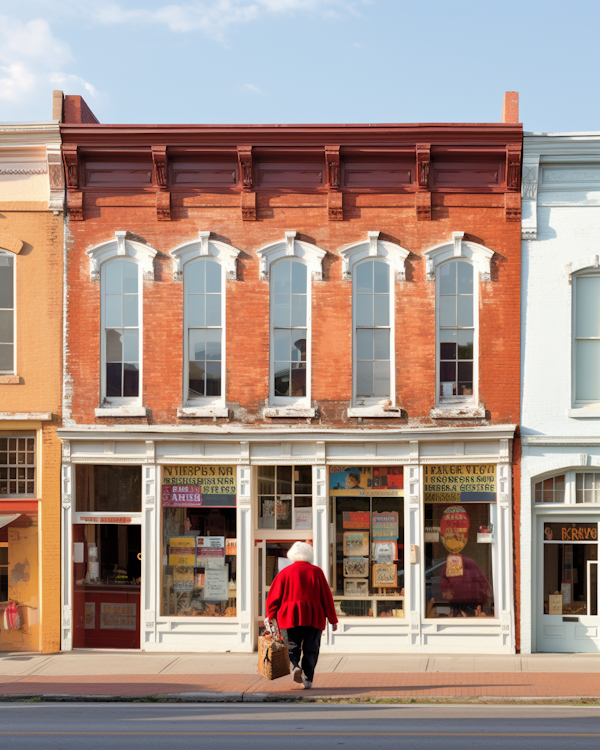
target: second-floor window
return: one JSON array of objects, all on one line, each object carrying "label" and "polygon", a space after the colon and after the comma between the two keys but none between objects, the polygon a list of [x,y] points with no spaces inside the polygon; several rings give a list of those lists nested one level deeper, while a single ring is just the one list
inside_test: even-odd
[{"label": "second-floor window", "polygon": [[14,258],[7,253],[0,251],[0,373],[9,374],[15,373],[15,358],[14,354],[15,344],[15,320],[14,287]]},{"label": "second-floor window", "polygon": [[474,393],[474,353],[475,331],[474,308],[474,269],[470,262],[462,261],[448,261],[439,266],[437,274],[438,290],[438,335],[439,357],[439,400],[469,401]]},{"label": "second-floor window", "polygon": [[307,398],[308,337],[309,315],[307,265],[297,260],[283,259],[272,264],[270,273],[271,309],[271,394],[273,403],[293,403]]},{"label": "second-floor window", "polygon": [[600,402],[600,275],[583,275],[575,278],[574,362],[575,362],[574,394],[576,402],[585,403],[595,403]]},{"label": "second-floor window", "polygon": [[104,396],[108,402],[124,403],[138,399],[140,391],[140,318],[139,265],[132,260],[116,259],[107,262],[102,266],[103,310]]},{"label": "second-floor window", "polygon": [[186,382],[188,403],[198,403],[221,399],[223,392],[223,321],[222,266],[216,261],[202,258],[186,263],[184,276],[185,314],[187,363]]}]

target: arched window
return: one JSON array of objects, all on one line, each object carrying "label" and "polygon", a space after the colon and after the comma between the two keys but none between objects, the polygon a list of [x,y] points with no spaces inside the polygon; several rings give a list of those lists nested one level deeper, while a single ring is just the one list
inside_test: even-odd
[{"label": "arched window", "polygon": [[391,322],[390,267],[384,260],[369,260],[358,262],[353,272],[354,366],[354,379],[355,403],[376,402],[391,399]]},{"label": "arched window", "polygon": [[111,403],[127,403],[138,399],[140,394],[140,320],[141,316],[139,286],[140,288],[140,266],[132,259],[115,258],[103,264],[101,281],[102,285],[102,303],[104,368],[103,387],[104,398]]},{"label": "arched window", "polygon": [[308,268],[301,260],[285,258],[272,263],[270,270],[271,370],[270,383],[271,398],[274,405],[304,401],[308,396],[307,379],[309,311],[308,298]]},{"label": "arched window", "polygon": [[15,347],[15,290],[14,257],[10,254],[0,250],[0,374],[14,374],[16,366]]},{"label": "arched window", "polygon": [[583,405],[600,403],[600,275],[596,273],[584,273],[574,277],[573,289],[574,299],[573,319],[574,373],[574,403]]},{"label": "arched window", "polygon": [[221,400],[223,395],[223,316],[223,295],[222,291],[223,269],[219,262],[210,258],[198,258],[185,264],[184,275],[185,314],[184,312],[186,362],[185,373],[185,389],[188,405],[201,404]]},{"label": "arched window", "polygon": [[474,392],[474,354],[475,332],[474,299],[474,269],[470,262],[463,260],[452,260],[439,265],[437,271],[437,302],[439,377],[438,397],[440,401],[472,400]]}]

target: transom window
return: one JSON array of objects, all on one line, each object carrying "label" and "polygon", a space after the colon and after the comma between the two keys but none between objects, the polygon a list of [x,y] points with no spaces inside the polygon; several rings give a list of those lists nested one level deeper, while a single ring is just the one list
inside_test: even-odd
[{"label": "transom window", "polygon": [[312,466],[260,466],[258,470],[258,529],[312,529]]},{"label": "transom window", "polygon": [[576,475],[576,503],[600,503],[600,473],[594,473],[588,472],[582,473],[578,472]]},{"label": "transom window", "polygon": [[575,278],[574,352],[575,370],[575,402],[600,402],[600,275],[583,275]]},{"label": "transom window", "polygon": [[535,484],[535,502],[539,503],[543,502],[548,503],[565,503],[565,475],[563,474],[557,476],[548,478]]},{"label": "transom window", "polygon": [[390,354],[391,325],[390,296],[390,269],[386,262],[378,260],[369,260],[357,264],[353,273],[355,342],[355,389],[356,399],[389,399],[391,391]]},{"label": "transom window", "polygon": [[449,261],[440,266],[438,270],[439,379],[439,400],[459,397],[463,400],[473,396],[474,342],[475,331],[474,324],[474,277],[473,266],[465,261]]},{"label": "transom window", "polygon": [[569,504],[600,503],[600,471],[580,471],[570,470],[554,476],[548,477],[536,482],[534,486],[534,496],[536,504],[547,503],[564,503]]},{"label": "transom window", "polygon": [[105,394],[107,398],[135,398],[139,397],[140,363],[139,278],[138,264],[130,260],[117,259],[108,262],[103,266],[104,274],[104,312],[105,354]]},{"label": "transom window", "polygon": [[308,282],[307,266],[298,260],[279,260],[271,265],[271,318],[272,340],[272,392],[275,402],[279,399],[291,401],[307,398],[307,376]]},{"label": "transom window", "polygon": [[35,496],[35,437],[0,437],[0,496]]},{"label": "transom window", "polygon": [[202,258],[187,263],[185,267],[185,284],[187,339],[187,403],[213,398],[218,400],[222,395],[222,372],[223,358],[222,354],[223,322],[222,267],[217,261]]},{"label": "transom window", "polygon": [[0,373],[13,373],[15,368],[14,356],[15,332],[14,275],[14,258],[7,253],[0,251]]}]

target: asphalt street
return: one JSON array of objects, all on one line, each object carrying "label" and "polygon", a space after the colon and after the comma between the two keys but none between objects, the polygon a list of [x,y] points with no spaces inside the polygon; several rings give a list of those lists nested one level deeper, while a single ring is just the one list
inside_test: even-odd
[{"label": "asphalt street", "polygon": [[233,747],[247,750],[341,748],[345,750],[362,750],[366,747],[423,749],[438,748],[462,750],[516,747],[520,750],[595,749],[600,746],[600,707],[441,705],[359,706],[337,705],[310,705],[138,704],[63,703],[37,704],[1,703],[0,708],[0,749],[18,750],[39,747],[50,750],[127,748],[133,750],[195,749],[229,750]]}]

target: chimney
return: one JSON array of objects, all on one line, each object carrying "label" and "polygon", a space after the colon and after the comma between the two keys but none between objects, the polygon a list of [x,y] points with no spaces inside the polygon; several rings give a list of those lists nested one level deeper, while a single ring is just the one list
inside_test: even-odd
[{"label": "chimney", "polygon": [[58,120],[61,124],[63,121],[63,102],[64,96],[62,91],[58,90],[53,90],[52,109],[52,120]]},{"label": "chimney", "polygon": [[94,124],[99,122],[83,98],[78,95],[65,95],[63,105],[63,117],[62,122],[69,124]]},{"label": "chimney", "polygon": [[504,97],[502,119],[502,123],[519,123],[519,93],[515,91],[506,91]]}]

